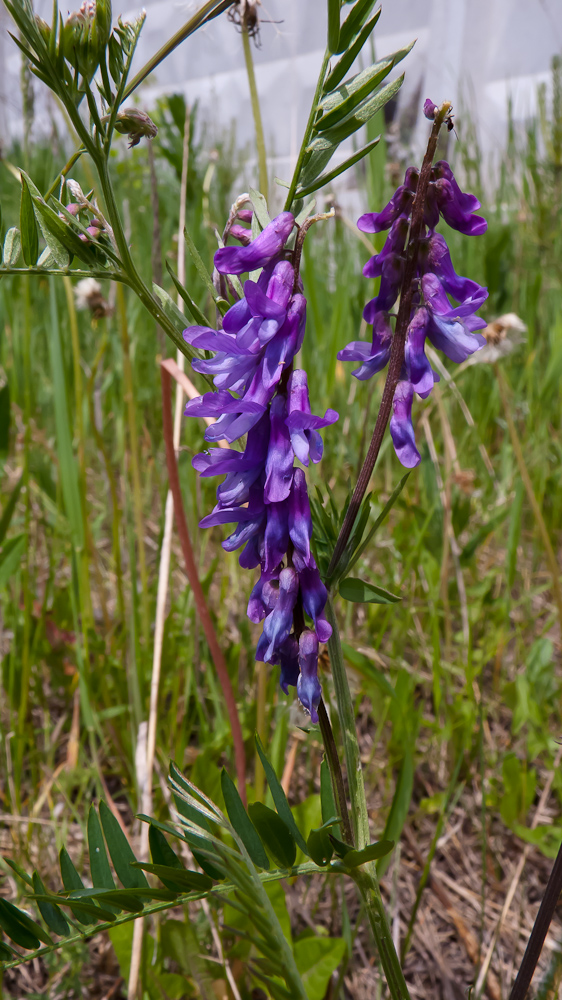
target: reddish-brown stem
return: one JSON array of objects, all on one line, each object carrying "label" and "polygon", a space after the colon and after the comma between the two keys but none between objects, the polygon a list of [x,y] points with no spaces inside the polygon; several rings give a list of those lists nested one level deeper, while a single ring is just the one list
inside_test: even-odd
[{"label": "reddish-brown stem", "polygon": [[412,218],[398,312],[386,380],[371,442],[339,534],[328,570],[328,580],[332,577],[337,568],[351,533],[378,456],[390,415],[395,391],[402,371],[407,331],[410,321],[420,237],[423,225],[425,203],[433,160],[436,150],[439,131],[451,107],[450,102],[445,102],[437,112],[420,173],[412,209]]},{"label": "reddish-brown stem", "polygon": [[215,630],[200,581],[195,561],[183,504],[176,457],[173,442],[173,428],[171,406],[171,390],[172,378],[164,363],[161,368],[163,414],[163,430],[170,489],[173,499],[176,525],[184,559],[186,574],[193,592],[196,609],[224,695],[232,733],[239,790],[242,800],[246,803],[246,764],[243,737],[236,702],[225,659],[217,638]]}]

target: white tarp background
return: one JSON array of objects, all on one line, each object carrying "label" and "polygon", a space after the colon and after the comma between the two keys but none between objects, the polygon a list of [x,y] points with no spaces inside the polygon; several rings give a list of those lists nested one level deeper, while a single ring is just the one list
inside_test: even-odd
[{"label": "white tarp background", "polygon": [[[417,38],[416,46],[399,70],[406,69],[406,82],[401,94],[402,107],[418,94],[438,102],[452,98],[462,128],[461,106],[469,107],[483,151],[492,152],[504,143],[507,101],[511,95],[515,120],[523,120],[535,111],[537,87],[543,81],[549,88],[551,56],[562,52],[562,0],[387,0],[373,38],[377,59]],[[325,42],[325,0],[262,0],[261,17],[280,24],[264,23],[261,29],[261,48],[254,50],[267,142],[274,173],[288,177],[306,119]],[[141,105],[148,108],[156,97],[166,92],[183,92],[190,103],[199,101],[200,121],[210,121],[217,130],[236,121],[236,135],[241,145],[253,140],[253,126],[240,36],[224,14],[182,44],[157,71],[139,93]],[[0,136],[4,141],[21,132],[21,105],[19,89],[20,54],[6,32],[13,25],[0,1]],[[147,17],[133,69],[134,73],[201,4],[183,0],[145,0]],[[46,89],[37,81],[35,85],[38,113],[49,132],[49,114],[53,113],[41,93]],[[35,0],[36,11],[50,20],[51,0]],[[137,7],[122,8],[113,0],[114,19],[121,12],[125,18],[139,11]],[[419,141],[428,131],[420,115]],[[61,11],[66,16],[66,3],[62,0]]]}]

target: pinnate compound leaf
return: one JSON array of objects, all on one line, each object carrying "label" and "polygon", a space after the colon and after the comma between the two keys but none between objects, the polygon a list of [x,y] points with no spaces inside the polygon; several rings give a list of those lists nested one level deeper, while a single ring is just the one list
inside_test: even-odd
[{"label": "pinnate compound leaf", "polygon": [[360,850],[353,849],[347,852],[344,857],[344,864],[349,868],[354,868],[371,861],[377,860],[388,855],[393,849],[396,843],[392,840],[383,840],[378,842],[371,844]]},{"label": "pinnate compound leaf", "polygon": [[[38,900],[37,903],[40,913],[48,927],[56,934],[63,937],[69,934],[69,926],[63,914],[58,905],[50,903],[44,902]],[[33,872],[33,889],[36,896],[42,896],[47,895],[45,887],[37,871]]]},{"label": "pinnate compound leaf", "polygon": [[100,818],[111,859],[116,873],[123,886],[127,889],[131,888],[148,888],[148,883],[142,872],[131,867],[131,863],[137,860],[117,820],[110,810],[106,803],[102,801],[99,807]]},{"label": "pinnate compound leaf", "polygon": [[293,836],[298,846],[304,854],[308,856],[308,851],[306,843],[303,836],[299,830],[294,818],[286,796],[273,767],[267,757],[259,736],[256,732],[255,739],[256,747],[261,761],[277,812]]},{"label": "pinnate compound leaf", "polygon": [[224,768],[221,773],[221,786],[229,819],[234,829],[240,838],[253,862],[257,867],[268,870],[270,866],[269,861],[258,834],[245,809],[237,789],[232,780]]},{"label": "pinnate compound leaf", "polygon": [[295,942],[294,949],[295,961],[309,1000],[324,1000],[331,976],[337,968],[344,956],[346,949],[345,941],[341,938],[312,937]]},{"label": "pinnate compound leaf", "polygon": [[38,235],[37,227],[33,205],[33,201],[25,178],[22,174],[21,181],[22,187],[20,207],[20,226],[23,260],[27,266],[33,266],[36,264],[39,252]]},{"label": "pinnate compound leaf", "polygon": [[356,578],[349,577],[340,583],[339,590],[340,596],[346,600],[355,603],[395,604],[402,600],[401,598],[375,585],[368,583]]},{"label": "pinnate compound leaf", "polygon": [[296,859],[296,841],[285,823],[276,812],[260,802],[255,802],[249,806],[248,810],[251,820],[258,832],[263,844],[277,862],[281,868],[292,868]]},{"label": "pinnate compound leaf", "polygon": [[4,241],[2,256],[3,264],[7,267],[12,267],[16,264],[21,252],[21,236],[20,232],[16,227],[12,227],[7,232]]},{"label": "pinnate compound leaf", "polygon": [[338,123],[328,128],[315,138],[308,148],[313,151],[320,151],[327,149],[334,148],[368,122],[397,93],[401,86],[404,78],[403,73],[400,77],[388,84],[371,97],[363,101],[357,108]]}]

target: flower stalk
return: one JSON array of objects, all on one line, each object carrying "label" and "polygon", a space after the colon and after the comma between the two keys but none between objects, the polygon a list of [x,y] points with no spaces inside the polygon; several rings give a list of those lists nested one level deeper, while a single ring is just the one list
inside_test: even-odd
[{"label": "flower stalk", "polygon": [[401,374],[404,362],[406,338],[410,322],[413,298],[415,289],[414,280],[418,260],[420,235],[424,221],[425,202],[428,190],[432,165],[436,150],[440,130],[451,110],[451,102],[444,102],[437,111],[419,177],[412,210],[412,216],[402,288],[395,332],[393,337],[387,374],[380,406],[370,445],[356,484],[331,560],[328,571],[329,580],[335,575],[358,513],[377,459],[391,413],[394,396]]}]

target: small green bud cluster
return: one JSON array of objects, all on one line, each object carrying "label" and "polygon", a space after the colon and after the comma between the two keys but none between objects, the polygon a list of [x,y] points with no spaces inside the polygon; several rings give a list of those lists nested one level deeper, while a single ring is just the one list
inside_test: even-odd
[{"label": "small green bud cluster", "polygon": [[111,0],[83,0],[79,10],[70,13],[63,27],[61,39],[61,48],[65,59],[89,82],[99,65],[108,42],[111,30]]}]

